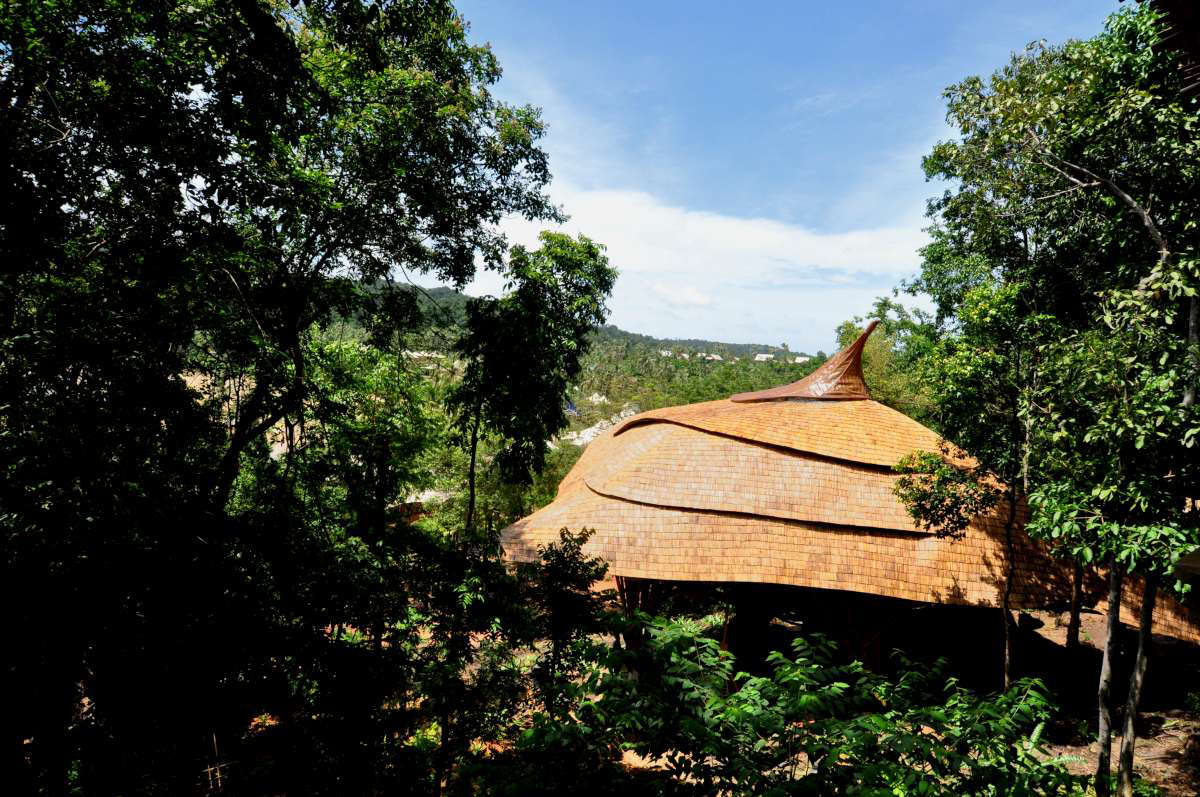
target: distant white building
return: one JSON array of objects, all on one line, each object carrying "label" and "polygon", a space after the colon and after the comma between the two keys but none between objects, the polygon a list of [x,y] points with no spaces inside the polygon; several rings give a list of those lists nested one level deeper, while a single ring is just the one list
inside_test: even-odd
[{"label": "distant white building", "polygon": [[679,352],[679,357],[686,360],[690,358],[690,354],[687,352]]},{"label": "distant white building", "polygon": [[665,357],[672,357],[672,352],[669,350],[659,350],[660,356]]},{"label": "distant white building", "polygon": [[[406,358],[425,370],[431,370],[436,369],[440,366],[438,362],[445,359],[445,355],[441,353],[432,351],[404,350],[403,354]],[[455,367],[459,367],[459,363],[456,360]]]},{"label": "distant white building", "polygon": [[579,431],[566,433],[559,439],[581,447],[587,445],[603,432],[623,420],[636,414],[638,410],[636,406],[628,405],[612,417],[598,422],[592,426]]},{"label": "distant white building", "polygon": [[770,361],[774,359],[774,355],[767,353],[759,353],[755,355],[754,360],[757,362],[761,362]]},{"label": "distant white building", "polygon": [[711,361],[722,361],[723,359],[721,355],[713,353],[709,354],[702,354],[701,356],[705,359]]},{"label": "distant white building", "polygon": [[794,358],[793,362],[796,364],[801,364],[809,361],[811,358],[807,356],[799,356]]}]

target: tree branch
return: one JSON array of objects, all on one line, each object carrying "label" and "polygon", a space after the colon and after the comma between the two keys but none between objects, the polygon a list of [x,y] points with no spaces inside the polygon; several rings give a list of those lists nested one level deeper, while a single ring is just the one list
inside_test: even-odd
[{"label": "tree branch", "polygon": [[[1101,183],[1094,181],[1090,182],[1080,183],[1071,187],[1042,196],[1033,198],[1031,202],[1037,202],[1046,200],[1077,191],[1086,188],[1097,187]],[[1046,166],[1054,167],[1047,163]]]},{"label": "tree branch", "polygon": [[1087,183],[1044,159],[1048,158],[1091,179],[1095,183],[1105,187],[1138,215],[1158,248],[1160,263],[1165,263],[1171,254],[1169,245],[1148,210],[1110,178],[1099,174],[1083,166],[1069,162],[1050,151],[1032,129],[1027,129],[1028,135],[1033,142],[1037,151],[1045,157],[1040,159],[1042,163],[1061,175],[1080,188],[1087,187]]}]

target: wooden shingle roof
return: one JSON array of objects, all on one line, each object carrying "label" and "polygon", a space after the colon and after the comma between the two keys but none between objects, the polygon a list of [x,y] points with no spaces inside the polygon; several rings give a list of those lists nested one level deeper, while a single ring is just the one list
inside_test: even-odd
[{"label": "wooden shingle roof", "polygon": [[[769,391],[643,413],[630,418],[593,441],[563,481],[554,502],[502,531],[505,555],[520,562],[536,559],[539,547],[556,542],[561,528],[595,530],[584,551],[608,561],[610,575],[659,580],[767,583],[852,591],[923,602],[998,606],[1007,570],[1004,525],[1006,505],[974,521],[959,540],[943,539],[917,528],[893,491],[895,462],[913,450],[937,451],[942,441],[935,432],[870,398],[861,375],[861,351],[870,330],[803,381]],[[1059,561],[1020,531],[1015,544],[1016,572],[1011,604],[1015,608],[1035,608],[1069,601],[1072,566]],[[1200,643],[1200,624],[1184,607],[1166,597],[1156,611],[1154,630]],[[1103,605],[1104,580],[1093,572],[1084,588],[1090,606]],[[1136,583],[1126,591],[1127,619],[1136,618],[1141,594]]]}]

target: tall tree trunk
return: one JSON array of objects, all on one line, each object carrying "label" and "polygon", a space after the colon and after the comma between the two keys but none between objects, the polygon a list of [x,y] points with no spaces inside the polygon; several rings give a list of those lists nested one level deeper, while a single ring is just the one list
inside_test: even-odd
[{"label": "tall tree trunk", "polygon": [[1119,797],[1133,797],[1133,768],[1136,737],[1135,722],[1140,695],[1148,662],[1147,658],[1152,639],[1152,620],[1158,585],[1156,576],[1147,576],[1144,587],[1139,622],[1138,644],[1135,663],[1131,673],[1126,705],[1119,759],[1118,782]]},{"label": "tall tree trunk", "polygon": [[1003,681],[1005,691],[1011,687],[1012,679],[1014,644],[1013,625],[1010,604],[1016,566],[1013,534],[1017,511],[1018,493],[1014,486],[1009,491],[1009,511],[1005,526],[1006,564],[1006,574],[1004,588],[1002,594],[1002,618],[1004,629]]},{"label": "tall tree trunk", "polygon": [[475,410],[472,426],[470,442],[470,455],[468,477],[468,503],[465,522],[465,528],[468,533],[472,532],[474,528],[474,520],[476,501],[476,480],[478,437],[481,411],[478,405]]},{"label": "tall tree trunk", "polygon": [[1123,574],[1116,561],[1110,561],[1107,631],[1098,691],[1098,760],[1095,778],[1095,797],[1110,797],[1111,739],[1112,735],[1111,714],[1111,688],[1114,662],[1117,651],[1117,636],[1119,628],[1120,602],[1123,580]]},{"label": "tall tree trunk", "polygon": [[1066,646],[1068,651],[1075,651],[1079,648],[1080,620],[1082,601],[1082,585],[1084,572],[1082,563],[1076,561],[1074,567],[1071,598],[1066,638]]},{"label": "tall tree trunk", "polygon": [[1193,296],[1189,299],[1187,334],[1188,356],[1192,371],[1185,384],[1183,404],[1186,408],[1194,405],[1196,397],[1197,383],[1200,379],[1200,335],[1200,298]]}]

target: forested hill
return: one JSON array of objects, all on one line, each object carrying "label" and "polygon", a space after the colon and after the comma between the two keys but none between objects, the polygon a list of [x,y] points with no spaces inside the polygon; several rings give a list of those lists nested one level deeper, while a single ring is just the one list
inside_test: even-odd
[{"label": "forested hill", "polygon": [[[590,335],[590,347],[581,364],[583,368],[567,393],[575,409],[568,420],[574,432],[625,411],[638,411],[723,398],[738,392],[762,389],[792,382],[808,374],[826,359],[823,351],[814,356],[790,351],[778,345],[726,343],[702,339],[662,339],[623,330],[613,325],[605,325]],[[468,296],[449,287],[425,288],[412,286],[425,319],[430,322],[408,337],[405,345],[410,351],[447,353],[465,322]],[[761,354],[771,355],[770,359],[755,360]]]},{"label": "forested hill", "polygon": [[[610,324],[599,329],[594,335],[594,343],[607,343],[643,348],[657,352],[670,351],[676,356],[683,354],[691,356],[698,354],[719,355],[722,360],[737,359],[752,359],[759,354],[769,354],[775,359],[802,357],[814,357],[810,353],[792,352],[782,346],[754,343],[728,343],[697,338],[680,339],[670,338],[660,338],[624,330]],[[418,303],[427,315],[445,325],[461,325],[464,321],[469,296],[451,288],[437,287],[433,288],[411,288],[418,293]],[[824,351],[814,355],[822,360],[825,356]],[[430,344],[436,348],[436,342]]]},{"label": "forested hill", "polygon": [[[720,355],[722,359],[743,358],[753,359],[758,354],[771,354],[773,358],[792,357],[812,357],[813,355],[801,352],[792,352],[780,346],[752,343],[726,343],[702,339],[689,339],[657,338],[647,335],[625,331],[614,325],[606,325],[595,333],[598,340],[642,346],[660,351],[671,351],[675,354],[682,353],[703,353]],[[816,355],[824,358],[823,352]]]}]

